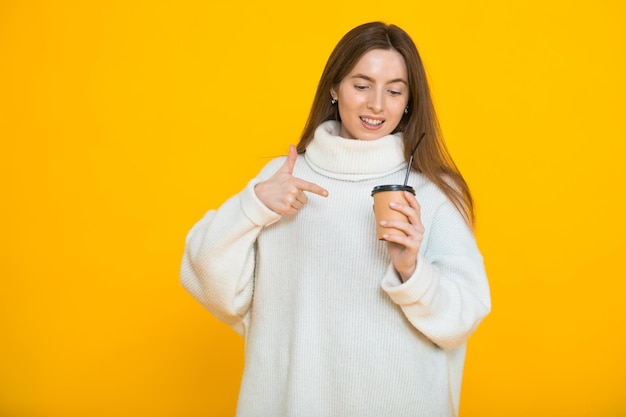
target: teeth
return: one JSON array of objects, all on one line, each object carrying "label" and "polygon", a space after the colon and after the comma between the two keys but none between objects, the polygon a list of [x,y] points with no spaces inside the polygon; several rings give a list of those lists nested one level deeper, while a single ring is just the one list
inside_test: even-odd
[{"label": "teeth", "polygon": [[362,118],[363,121],[371,125],[379,125],[384,121],[380,120],[376,120],[367,118]]}]

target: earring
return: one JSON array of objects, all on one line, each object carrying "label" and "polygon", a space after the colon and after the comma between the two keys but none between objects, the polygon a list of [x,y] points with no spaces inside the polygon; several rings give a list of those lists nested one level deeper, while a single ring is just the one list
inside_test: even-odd
[{"label": "earring", "polygon": [[337,99],[333,98],[331,100],[331,105],[335,105],[337,103]]},{"label": "earring", "polygon": [[409,113],[409,107],[408,104],[404,110],[404,113],[405,115]]}]

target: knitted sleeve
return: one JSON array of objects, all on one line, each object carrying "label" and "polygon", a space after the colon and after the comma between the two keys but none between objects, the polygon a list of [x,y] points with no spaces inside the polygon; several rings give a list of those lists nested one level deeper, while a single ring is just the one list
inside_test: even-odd
[{"label": "knitted sleeve", "polygon": [[464,343],[491,309],[490,292],[482,257],[477,247],[473,234],[461,216],[451,203],[447,202],[439,207],[430,226],[429,238],[424,252],[419,255],[416,271],[406,282],[401,283],[392,265],[388,269],[382,283],[383,288],[395,303],[399,305],[410,322],[434,343],[445,349],[454,349]]},{"label": "knitted sleeve", "polygon": [[247,316],[253,293],[255,261],[255,248],[256,240],[262,228],[278,220],[280,216],[262,204],[254,192],[254,186],[261,181],[257,178],[251,181],[244,190],[227,201],[217,211],[211,210],[193,227],[187,235],[180,273],[181,283],[187,291],[219,320],[234,328],[240,335],[244,335],[247,325]]}]

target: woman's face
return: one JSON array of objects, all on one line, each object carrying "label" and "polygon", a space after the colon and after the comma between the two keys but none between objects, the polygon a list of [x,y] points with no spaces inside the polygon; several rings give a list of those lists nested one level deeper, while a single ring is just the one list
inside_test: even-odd
[{"label": "woman's face", "polygon": [[340,136],[348,139],[371,140],[378,139],[393,132],[401,120],[409,98],[409,90],[406,64],[401,54],[394,50],[374,49],[364,54],[351,71],[336,87],[331,89],[331,96],[338,101],[338,108],[342,123],[341,127]]}]

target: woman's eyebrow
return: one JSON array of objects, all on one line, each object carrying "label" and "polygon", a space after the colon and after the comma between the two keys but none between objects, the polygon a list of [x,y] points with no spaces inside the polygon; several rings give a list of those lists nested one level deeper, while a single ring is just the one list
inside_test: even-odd
[{"label": "woman's eyebrow", "polygon": [[[349,78],[358,78],[366,80],[366,81],[375,82],[375,80],[367,75],[358,73],[359,74],[355,74]],[[408,85],[408,83],[406,80],[401,78],[391,80],[386,83],[389,84],[400,82],[406,84],[404,85]]]}]

